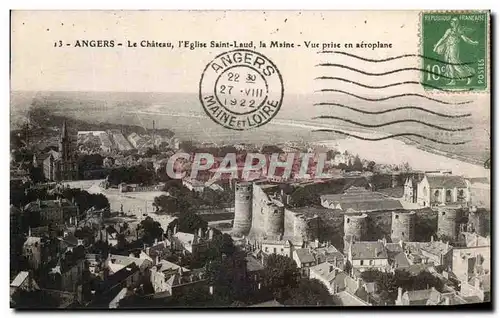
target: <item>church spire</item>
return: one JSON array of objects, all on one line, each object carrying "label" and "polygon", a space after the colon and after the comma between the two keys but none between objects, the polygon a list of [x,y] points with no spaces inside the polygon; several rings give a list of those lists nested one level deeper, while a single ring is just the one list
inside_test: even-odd
[{"label": "church spire", "polygon": [[65,119],[62,125],[61,134],[61,138],[66,138],[67,136],[66,120]]}]

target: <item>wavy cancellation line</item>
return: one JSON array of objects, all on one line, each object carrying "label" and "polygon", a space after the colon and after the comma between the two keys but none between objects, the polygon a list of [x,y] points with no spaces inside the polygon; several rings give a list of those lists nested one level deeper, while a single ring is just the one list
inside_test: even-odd
[{"label": "wavy cancellation line", "polygon": [[394,83],[378,86],[374,86],[363,84],[359,82],[350,80],[344,78],[338,77],[324,76],[314,78],[317,80],[336,80],[354,84],[361,87],[372,89],[383,89],[402,85],[411,84],[416,84],[420,85],[441,91],[446,92],[457,92],[468,91],[473,90],[473,88],[463,89],[445,89],[432,85],[421,82],[415,81],[406,81]]},{"label": "wavy cancellation line", "polygon": [[383,76],[401,72],[408,71],[417,71],[427,73],[427,74],[439,76],[446,79],[453,80],[461,80],[474,77],[474,74],[468,76],[460,77],[450,77],[446,75],[437,73],[421,68],[412,67],[402,68],[397,69],[389,71],[378,73],[373,73],[364,71],[356,68],[341,64],[333,63],[321,63],[315,66],[330,67],[337,67],[347,69],[364,75],[373,76]]},{"label": "wavy cancellation line", "polygon": [[460,118],[467,117],[471,116],[471,113],[455,115],[450,115],[429,110],[421,107],[411,106],[405,106],[399,107],[378,111],[368,111],[349,106],[337,103],[323,102],[315,103],[314,106],[335,106],[344,108],[352,110],[360,113],[374,115],[388,113],[396,111],[405,110],[409,109],[410,110],[417,110],[425,112],[442,117],[449,118]]},{"label": "wavy cancellation line", "polygon": [[316,129],[318,130],[313,130],[313,132],[327,132],[336,133],[362,140],[371,141],[379,141],[392,138],[406,136],[412,136],[417,137],[437,143],[441,144],[452,145],[461,145],[466,143],[469,141],[453,142],[446,142],[428,137],[419,134],[411,133],[405,133],[395,134],[383,137],[377,138],[367,138],[337,130],[333,129]]},{"label": "wavy cancellation line", "polygon": [[325,115],[314,117],[312,119],[330,119],[343,121],[352,124],[368,128],[378,128],[396,124],[403,123],[416,123],[440,130],[457,132],[458,131],[462,131],[471,130],[473,127],[457,128],[448,128],[428,123],[419,120],[411,119],[407,119],[397,120],[381,124],[365,124],[344,118],[339,117],[335,116]]},{"label": "wavy cancellation line", "polygon": [[448,102],[429,97],[421,94],[415,93],[409,93],[393,95],[385,97],[379,98],[369,98],[357,95],[346,91],[334,89],[322,89],[315,92],[335,92],[344,94],[366,101],[372,101],[370,102],[383,101],[403,97],[418,97],[422,98],[439,103],[449,105],[459,105],[468,104],[473,101],[455,102]]},{"label": "wavy cancellation line", "polygon": [[430,57],[418,54],[405,54],[397,56],[385,58],[386,59],[372,59],[363,57],[350,53],[339,51],[320,51],[319,54],[339,54],[359,59],[364,61],[377,63],[382,62],[386,62],[403,58],[412,57],[419,57],[431,61],[453,66],[466,65],[470,65],[475,63],[473,62],[451,63],[445,61]]}]

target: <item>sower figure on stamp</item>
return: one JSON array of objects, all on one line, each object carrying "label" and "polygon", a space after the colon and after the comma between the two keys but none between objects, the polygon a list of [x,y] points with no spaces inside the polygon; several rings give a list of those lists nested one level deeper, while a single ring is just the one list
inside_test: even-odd
[{"label": "sower figure on stamp", "polygon": [[443,56],[445,62],[450,64],[445,65],[446,75],[452,79],[447,85],[455,85],[457,79],[462,80],[467,79],[467,85],[470,84],[475,73],[475,70],[461,61],[459,53],[460,53],[459,45],[461,40],[472,45],[477,45],[478,41],[471,40],[464,34],[466,29],[459,26],[458,18],[453,18],[451,21],[451,28],[448,29],[440,40],[435,45],[433,50],[438,54]]}]

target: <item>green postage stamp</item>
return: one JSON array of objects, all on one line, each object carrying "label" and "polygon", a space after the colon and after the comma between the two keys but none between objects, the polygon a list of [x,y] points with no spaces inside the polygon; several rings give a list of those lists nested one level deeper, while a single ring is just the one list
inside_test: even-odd
[{"label": "green postage stamp", "polygon": [[488,68],[489,12],[481,11],[473,11],[467,12],[462,11],[458,12],[422,12],[421,27],[422,83],[424,89],[431,90],[483,91],[488,89]]}]

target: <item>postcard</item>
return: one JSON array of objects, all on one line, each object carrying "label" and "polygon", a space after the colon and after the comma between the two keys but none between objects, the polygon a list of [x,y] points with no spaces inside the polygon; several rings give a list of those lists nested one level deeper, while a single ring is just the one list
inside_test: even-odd
[{"label": "postcard", "polygon": [[10,192],[10,305],[16,309],[80,309],[304,307],[308,306],[337,308],[373,306],[395,309],[410,306],[434,306],[491,308],[491,290],[491,74],[490,11],[456,11],[11,11]]}]

